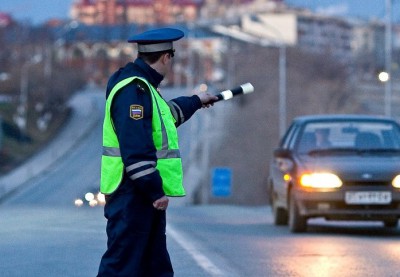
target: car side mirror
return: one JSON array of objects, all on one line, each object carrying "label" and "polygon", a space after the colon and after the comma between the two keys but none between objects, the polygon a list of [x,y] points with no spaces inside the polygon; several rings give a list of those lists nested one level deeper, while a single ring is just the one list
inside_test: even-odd
[{"label": "car side mirror", "polygon": [[280,171],[286,173],[290,172],[293,168],[294,167],[294,163],[292,160],[292,156],[290,151],[285,149],[279,148],[274,151],[274,156],[276,164]]},{"label": "car side mirror", "polygon": [[280,148],[278,148],[274,150],[274,157],[277,158],[283,158],[290,159],[292,158],[291,151],[286,149]]}]

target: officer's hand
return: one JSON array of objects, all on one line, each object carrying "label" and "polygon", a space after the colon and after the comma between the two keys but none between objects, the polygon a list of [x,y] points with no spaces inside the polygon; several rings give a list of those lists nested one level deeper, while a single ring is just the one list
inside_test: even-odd
[{"label": "officer's hand", "polygon": [[200,98],[202,105],[203,103],[202,107],[205,108],[210,108],[208,107],[213,106],[215,101],[219,99],[216,96],[212,95],[205,91],[200,91],[202,92],[197,93],[197,96]]},{"label": "officer's hand", "polygon": [[160,198],[153,202],[153,206],[155,209],[162,210],[166,210],[168,206],[169,200],[167,196],[164,196]]}]

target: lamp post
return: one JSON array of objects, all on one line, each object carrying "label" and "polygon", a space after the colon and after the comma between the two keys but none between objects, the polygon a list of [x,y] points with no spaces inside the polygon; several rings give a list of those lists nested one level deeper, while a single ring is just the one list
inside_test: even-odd
[{"label": "lamp post", "polygon": [[32,59],[24,63],[21,68],[20,84],[20,88],[19,103],[17,109],[17,115],[13,118],[19,128],[23,134],[26,130],[27,124],[27,110],[29,87],[29,66],[39,63],[42,59],[41,55],[35,55]]},{"label": "lamp post", "polygon": [[286,127],[286,116],[287,112],[286,101],[286,47],[282,41],[279,47],[279,136],[282,137],[285,131]]},{"label": "lamp post", "polygon": [[392,33],[391,12],[392,0],[386,0],[386,11],[385,34],[385,71],[387,74],[387,80],[383,83],[385,83],[385,116],[392,116],[391,108],[392,96],[391,65],[392,61],[391,53],[392,49]]},{"label": "lamp post", "polygon": [[[274,32],[278,39],[275,43],[279,51],[279,82],[278,86],[279,94],[279,136],[282,137],[285,131],[286,127],[287,107],[286,94],[287,94],[286,90],[287,86],[286,81],[286,47],[285,42],[282,35],[280,31],[274,27],[265,24],[263,25],[267,27]],[[260,44],[265,46],[270,44],[268,40],[263,39]]]}]

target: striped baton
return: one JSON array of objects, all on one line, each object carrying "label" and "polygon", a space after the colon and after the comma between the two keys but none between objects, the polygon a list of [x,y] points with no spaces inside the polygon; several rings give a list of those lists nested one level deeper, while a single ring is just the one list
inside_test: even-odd
[{"label": "striped baton", "polygon": [[217,102],[223,100],[228,100],[238,95],[247,94],[252,93],[254,90],[254,88],[252,84],[250,83],[245,83],[235,88],[228,90],[223,91],[216,95],[218,98],[219,99],[213,102]]}]

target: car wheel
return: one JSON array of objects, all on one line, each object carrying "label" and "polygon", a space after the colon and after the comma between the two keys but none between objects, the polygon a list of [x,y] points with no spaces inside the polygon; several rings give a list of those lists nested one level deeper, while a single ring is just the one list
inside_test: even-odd
[{"label": "car wheel", "polygon": [[390,220],[387,220],[383,221],[385,227],[390,228],[396,228],[398,225],[398,219],[394,219]]},{"label": "car wheel", "polygon": [[276,205],[276,195],[271,188],[271,207],[273,215],[273,220],[275,225],[287,225],[288,223],[288,214],[286,210]]},{"label": "car wheel", "polygon": [[307,218],[305,217],[300,215],[298,205],[297,205],[293,190],[290,191],[289,208],[289,228],[291,232],[296,233],[305,232],[307,227]]}]

